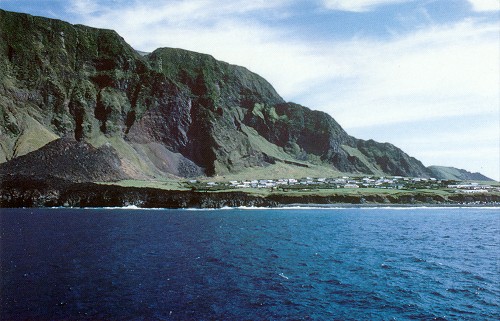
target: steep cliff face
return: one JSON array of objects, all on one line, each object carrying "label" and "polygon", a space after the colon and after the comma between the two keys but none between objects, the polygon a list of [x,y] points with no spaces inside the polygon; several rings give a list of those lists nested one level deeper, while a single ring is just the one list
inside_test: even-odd
[{"label": "steep cliff face", "polygon": [[244,68],[218,61],[210,56],[179,49],[162,48],[144,56],[140,55],[114,31],[69,24],[61,21],[8,12],[0,10],[0,162],[4,162],[37,150],[51,141],[66,137],[74,139],[71,143],[87,142],[97,148],[104,145],[112,148],[120,161],[121,171],[131,178],[143,178],[173,175],[182,177],[231,173],[250,167],[280,162],[302,166],[312,163],[330,167],[343,172],[402,175],[407,176],[429,176],[430,172],[419,162],[392,145],[359,140],[348,135],[334,119],[327,114],[284,101],[266,80]]},{"label": "steep cliff face", "polygon": [[418,160],[408,155],[395,146],[389,143],[381,143],[371,140],[362,140],[356,139],[353,145],[351,145],[351,151],[353,147],[359,152],[358,157],[355,152],[356,161],[361,161],[365,170],[364,171],[368,170],[373,173],[378,173],[382,175],[385,173],[398,176],[427,177],[433,176],[432,175],[429,170]]},{"label": "steep cliff face", "polygon": [[149,60],[152,69],[161,73],[175,84],[186,98],[150,108],[142,118],[132,127],[128,136],[134,141],[141,140],[144,132],[153,131],[159,141],[181,153],[205,169],[208,175],[233,171],[249,166],[262,165],[264,161],[263,154],[251,146],[248,136],[241,129],[242,121],[249,107],[258,102],[271,105],[283,101],[267,81],[242,67],[234,66],[216,60],[210,56],[178,49],[162,48],[145,57]]},{"label": "steep cliff face", "polygon": [[[148,62],[133,49],[114,31],[98,29],[78,25],[74,26],[61,21],[8,12],[0,11],[0,58],[1,144],[0,160],[5,161],[38,149],[50,141],[63,137],[71,137],[79,141],[87,141],[98,147],[105,143],[110,143],[137,178],[164,175],[166,171],[177,175],[202,173],[202,169],[176,152],[175,148],[169,149],[170,145],[159,147],[153,144],[156,137],[144,135],[141,143],[134,144],[126,140],[131,127],[148,111],[158,107],[164,110],[177,103],[179,109],[188,104],[189,98],[174,84],[162,74],[154,71],[149,67]],[[172,154],[161,163],[154,156]],[[162,119],[171,119],[168,114],[162,114]],[[172,163],[182,164],[182,168],[176,168]],[[172,133],[178,127],[170,126]]]},{"label": "steep cliff face", "polygon": [[[133,88],[140,84],[147,70],[146,63],[114,31],[97,29],[81,26],[73,26],[60,21],[0,11],[0,63],[3,70],[0,89],[3,100],[2,106],[4,114],[2,126],[8,129],[4,134],[10,143],[29,144],[22,140],[23,130],[29,127],[23,121],[23,117],[39,123],[57,137],[72,136],[79,140],[91,138],[102,133],[110,134],[122,131],[126,124],[126,117],[133,109],[141,107],[131,103]],[[14,156],[9,149],[4,147],[5,158],[9,159]]]},{"label": "steep cliff face", "polygon": [[[6,108],[12,113],[24,113],[46,127],[50,131],[59,136],[73,136],[78,140],[90,138],[100,133],[114,133],[123,131],[127,124],[127,116],[136,109],[147,108],[136,103],[132,96],[135,88],[149,76],[146,62],[113,31],[96,29],[82,26],[73,26],[60,21],[0,11],[0,54],[0,63],[3,69],[1,88]],[[14,137],[22,129],[13,127],[9,133]]]}]

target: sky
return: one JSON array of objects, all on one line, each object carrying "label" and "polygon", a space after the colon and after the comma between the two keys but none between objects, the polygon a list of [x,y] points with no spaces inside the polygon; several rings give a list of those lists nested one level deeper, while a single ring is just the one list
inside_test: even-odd
[{"label": "sky", "polygon": [[28,0],[0,0],[1,9],[60,19],[72,23],[116,30],[134,49],[150,52],[160,47],[176,47],[209,54],[220,60],[246,67],[267,79],[285,100],[329,113],[350,134],[358,138],[390,142],[427,165],[451,166],[479,173],[500,181],[500,0],[252,0]]}]

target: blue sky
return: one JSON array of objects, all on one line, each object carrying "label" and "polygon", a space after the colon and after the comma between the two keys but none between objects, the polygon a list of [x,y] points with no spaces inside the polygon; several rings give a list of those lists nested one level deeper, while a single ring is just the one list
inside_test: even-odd
[{"label": "blue sky", "polygon": [[428,165],[446,165],[480,172],[500,181],[500,0],[308,0],[231,0],[177,0],[167,1],[145,0],[138,1],[110,0],[0,0],[0,9],[29,13],[97,27],[114,29],[137,50],[151,51],[159,47],[177,47],[210,54],[217,59],[244,66],[269,80],[285,100],[330,113],[352,136],[392,143]]}]

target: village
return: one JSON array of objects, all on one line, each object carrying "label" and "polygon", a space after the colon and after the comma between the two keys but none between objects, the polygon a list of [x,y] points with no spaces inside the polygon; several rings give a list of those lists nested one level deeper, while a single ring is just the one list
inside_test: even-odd
[{"label": "village", "polygon": [[330,189],[357,189],[370,188],[392,190],[413,190],[424,189],[445,190],[458,193],[479,193],[500,192],[500,187],[498,184],[492,185],[476,182],[465,182],[453,180],[439,180],[435,178],[424,178],[416,177],[412,178],[399,176],[389,177],[376,177],[372,176],[358,177],[352,177],[344,176],[333,178],[317,178],[307,177],[299,179],[293,178],[244,180],[241,181],[233,180],[225,182],[215,181],[201,182],[197,180],[191,180],[185,183],[186,186],[194,190],[201,190],[212,191],[234,189],[265,189],[273,191],[304,191]]}]

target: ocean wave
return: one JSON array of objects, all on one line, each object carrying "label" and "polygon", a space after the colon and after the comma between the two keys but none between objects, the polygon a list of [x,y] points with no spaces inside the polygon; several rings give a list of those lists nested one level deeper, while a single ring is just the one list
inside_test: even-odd
[{"label": "ocean wave", "polygon": [[348,210],[352,209],[361,210],[437,210],[435,209],[444,210],[470,209],[479,210],[483,209],[486,210],[491,210],[500,209],[500,207],[494,206],[479,206],[475,207],[469,206],[429,206],[411,205],[395,206],[363,205],[339,205],[333,204],[325,205],[320,204],[316,205],[298,205],[290,206],[268,207],[253,207],[243,206],[231,208],[228,209],[245,210]]},{"label": "ocean wave", "polygon": [[117,207],[74,207],[68,206],[50,207],[47,209],[71,209],[75,210],[79,209],[86,210],[152,210],[156,211],[161,210],[174,210],[197,211],[213,211],[236,210],[330,210],[334,211],[341,210],[392,210],[396,211],[405,210],[450,210],[466,209],[481,210],[500,210],[500,207],[496,206],[430,206],[412,205],[390,206],[381,206],[376,204],[372,205],[343,204],[339,205],[335,204],[316,204],[312,205],[308,204],[302,205],[281,206],[273,207],[264,207],[246,206],[232,207],[226,206],[219,208],[157,208],[141,207],[136,205],[132,205]]}]

